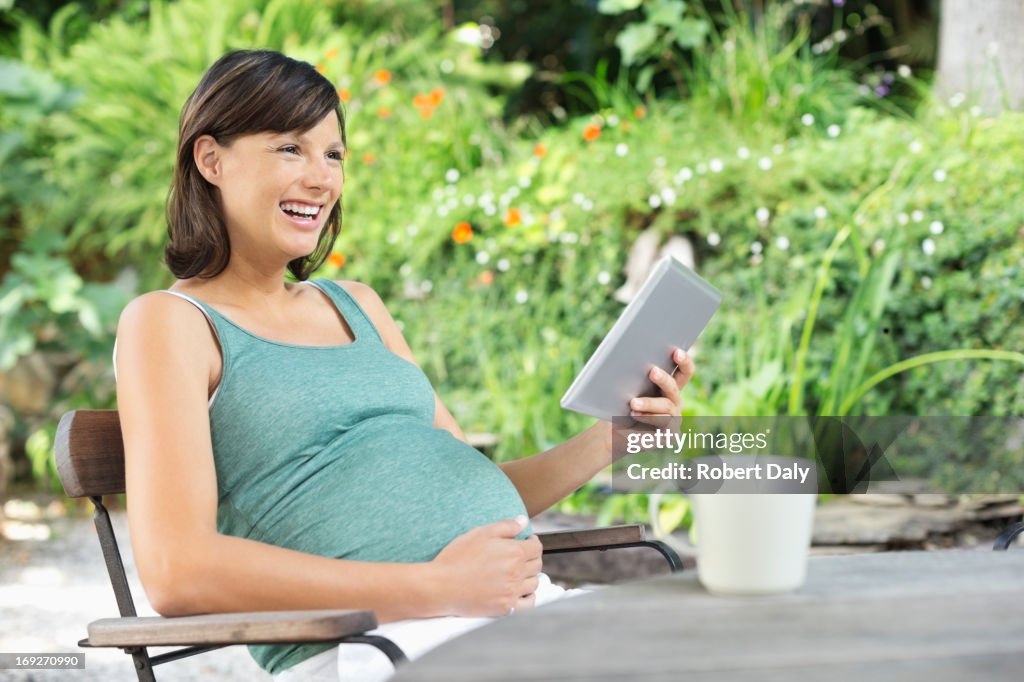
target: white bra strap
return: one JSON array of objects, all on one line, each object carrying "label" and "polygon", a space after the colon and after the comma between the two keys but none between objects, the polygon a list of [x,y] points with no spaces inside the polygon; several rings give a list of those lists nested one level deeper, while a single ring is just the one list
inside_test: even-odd
[{"label": "white bra strap", "polygon": [[[219,334],[211,316],[207,310],[194,299],[188,295],[170,290],[157,290],[161,292],[172,294],[190,302],[203,313],[207,320],[220,347],[223,347]],[[117,365],[116,361],[117,343],[116,335],[115,337],[112,356],[115,384],[117,380]],[[221,385],[219,383],[208,403],[208,407],[212,405]]]}]

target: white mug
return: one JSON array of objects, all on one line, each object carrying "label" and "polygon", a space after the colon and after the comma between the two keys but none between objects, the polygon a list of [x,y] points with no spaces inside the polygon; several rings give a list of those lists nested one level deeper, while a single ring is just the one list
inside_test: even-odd
[{"label": "white mug", "polygon": [[[748,481],[726,481],[717,491],[691,495],[698,553],[698,578],[709,592],[726,595],[758,595],[784,593],[798,589],[805,581],[816,499],[816,481],[779,485],[770,481]],[[793,458],[728,456],[718,460],[734,465],[762,462],[793,463]],[[796,489],[808,492],[791,492]]]}]

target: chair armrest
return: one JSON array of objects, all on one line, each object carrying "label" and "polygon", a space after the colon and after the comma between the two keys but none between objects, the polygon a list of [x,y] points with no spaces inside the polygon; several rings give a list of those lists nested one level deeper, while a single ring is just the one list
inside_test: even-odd
[{"label": "chair armrest", "polygon": [[282,643],[331,642],[376,628],[377,622],[374,612],[365,610],[308,610],[298,611],[243,612],[166,618],[160,617],[130,617],[101,619],[88,624],[88,645],[95,647],[174,646],[179,645],[220,645]]},{"label": "chair armrest", "polygon": [[670,571],[675,572],[683,570],[683,564],[677,553],[665,543],[658,540],[647,540],[645,536],[645,526],[638,524],[633,524],[591,529],[544,532],[536,534],[542,544],[543,552],[552,554],[633,547],[648,547],[659,552],[668,563]]},{"label": "chair armrest", "polygon": [[622,545],[634,545],[645,541],[645,529],[643,525],[635,524],[578,530],[570,530],[536,533],[542,544],[544,552],[575,551],[610,548]]}]

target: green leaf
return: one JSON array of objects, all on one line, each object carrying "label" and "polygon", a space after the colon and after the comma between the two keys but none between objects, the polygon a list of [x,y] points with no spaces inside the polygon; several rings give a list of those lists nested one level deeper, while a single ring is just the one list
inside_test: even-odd
[{"label": "green leaf", "polygon": [[642,0],[601,0],[598,4],[598,11],[603,14],[615,15],[636,9],[642,4]]},{"label": "green leaf", "polygon": [[690,49],[700,46],[703,42],[705,37],[709,31],[709,26],[706,21],[697,19],[683,19],[674,25],[672,29],[676,42],[681,48]]},{"label": "green leaf", "polygon": [[657,38],[657,30],[655,26],[645,23],[643,24],[632,24],[626,27],[616,38],[615,43],[622,53],[623,62],[627,67],[641,61],[639,57],[653,45]]},{"label": "green leaf", "polygon": [[645,6],[645,11],[648,21],[655,24],[671,28],[682,22],[684,13],[686,8],[686,3],[681,0],[650,0]]}]

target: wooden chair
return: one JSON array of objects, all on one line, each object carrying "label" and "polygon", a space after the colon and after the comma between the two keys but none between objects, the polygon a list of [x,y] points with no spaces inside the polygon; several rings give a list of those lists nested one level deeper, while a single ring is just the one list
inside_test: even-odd
[{"label": "wooden chair", "polygon": [[[361,643],[375,645],[397,665],[406,660],[402,650],[384,637],[364,634],[378,626],[372,610],[321,610],[227,613],[168,618],[138,617],[108,512],[101,496],[125,493],[123,442],[117,410],[79,410],[66,413],[60,421],[55,437],[54,454],[61,482],[68,497],[89,497],[95,507],[94,522],[120,614],[118,618],[103,618],[87,625],[88,637],[78,642],[81,647],[117,647],[132,656],[139,682],[155,682],[154,666],[230,645],[331,642],[336,643]],[[672,571],[682,570],[682,563],[673,550],[659,541],[645,539],[643,525],[628,525],[578,531],[562,531],[538,534],[546,554],[647,546],[661,553]],[[147,647],[182,646],[183,648],[150,657]]]}]

